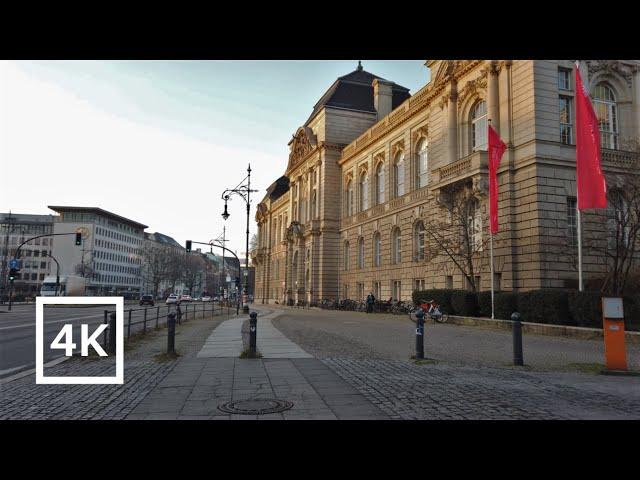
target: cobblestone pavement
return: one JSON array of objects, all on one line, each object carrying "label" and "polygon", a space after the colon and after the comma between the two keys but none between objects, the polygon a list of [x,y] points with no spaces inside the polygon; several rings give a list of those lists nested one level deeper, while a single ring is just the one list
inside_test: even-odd
[{"label": "cobblestone pavement", "polygon": [[640,378],[566,373],[525,371],[520,368],[501,368],[458,366],[439,364],[417,364],[411,361],[325,358],[323,362],[393,419],[468,419],[640,419]]},{"label": "cobblestone pavement", "polygon": [[[126,348],[124,373],[125,381],[123,385],[35,385],[35,375],[31,375],[0,385],[0,419],[123,419],[169,374],[176,364],[176,360],[164,361],[153,357],[166,351],[166,328],[149,333],[145,336],[132,341]],[[176,327],[176,349],[182,357],[194,355],[202,345],[202,339],[206,337],[211,330],[227,317],[216,316],[212,318],[191,320]],[[98,376],[113,375],[114,363],[112,358],[74,358],[45,370],[46,376]]]},{"label": "cobblestone pavement", "polygon": [[[284,313],[272,322],[275,327],[305,350],[318,358],[334,357],[341,358],[408,360],[415,352],[415,326],[406,315],[374,314],[355,312],[290,309],[284,309]],[[512,332],[490,328],[428,323],[425,328],[425,356],[444,362],[478,366],[505,366],[513,364]],[[523,348],[525,364],[539,370],[575,370],[582,364],[604,364],[604,343],[600,340],[583,340],[543,335],[523,334]],[[629,367],[640,371],[640,345],[627,345]],[[274,309],[279,306],[268,305]]]}]

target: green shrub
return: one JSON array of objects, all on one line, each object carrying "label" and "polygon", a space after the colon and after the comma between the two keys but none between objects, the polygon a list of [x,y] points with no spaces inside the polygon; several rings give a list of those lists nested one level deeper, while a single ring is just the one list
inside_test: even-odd
[{"label": "green shrub", "polygon": [[444,312],[448,313],[452,313],[451,296],[454,290],[450,289],[429,289],[425,290],[415,290],[411,295],[415,306],[425,301],[432,299],[440,305]]},{"label": "green shrub", "polygon": [[583,327],[598,328],[602,328],[601,292],[597,291],[572,291],[568,293],[568,304],[572,320],[571,324]]},{"label": "green shrub", "polygon": [[476,293],[465,290],[452,290],[450,300],[452,308],[452,314],[463,316],[476,316],[478,311],[478,301]]},{"label": "green shrub", "polygon": [[[494,299],[495,319],[510,320],[513,312],[518,311],[517,302],[518,294],[514,292],[496,292]],[[490,317],[490,296],[489,299],[489,312],[488,316]]]},{"label": "green shrub", "polygon": [[568,295],[568,291],[557,289],[541,289],[518,293],[517,298],[517,305],[518,311],[521,315],[522,321],[558,325],[571,325],[573,324],[569,310]]},{"label": "green shrub", "polygon": [[[478,312],[478,316],[487,318],[491,318],[491,291],[478,292],[477,296]],[[496,296],[499,292],[495,292]]]},{"label": "green shrub", "polygon": [[629,324],[640,324],[640,294],[636,294],[634,295],[629,295],[624,297],[623,302],[625,321],[625,326]]}]

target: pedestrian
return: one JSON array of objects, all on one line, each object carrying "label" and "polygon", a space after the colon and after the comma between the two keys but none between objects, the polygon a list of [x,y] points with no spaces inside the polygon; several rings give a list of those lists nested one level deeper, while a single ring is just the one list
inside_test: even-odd
[{"label": "pedestrian", "polygon": [[367,297],[367,313],[372,313],[375,300],[375,297],[371,291],[370,293]]}]

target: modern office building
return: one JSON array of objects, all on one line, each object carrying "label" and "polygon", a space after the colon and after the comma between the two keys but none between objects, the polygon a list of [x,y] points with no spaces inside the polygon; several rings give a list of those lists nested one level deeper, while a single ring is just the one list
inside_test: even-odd
[{"label": "modern office building", "polygon": [[[40,215],[9,213],[0,213],[0,244],[1,262],[0,295],[4,296],[8,289],[9,261],[15,257],[18,246],[24,241],[31,237],[53,233],[54,215]],[[22,247],[20,253],[20,263],[21,269],[14,282],[14,294],[34,296],[39,294],[41,284],[45,277],[49,275],[52,270],[55,275],[55,267],[51,259],[46,257],[51,254],[52,244],[52,239],[46,237],[32,240]]]},{"label": "modern office building", "polygon": [[53,233],[71,233],[80,232],[82,236],[82,245],[76,247],[74,235],[53,236],[53,253],[59,261],[62,270],[61,275],[76,275],[85,277],[87,283],[86,295],[115,295],[136,298],[141,294],[142,284],[142,265],[141,250],[144,245],[144,230],[147,226],[137,222],[95,207],[51,206],[48,207],[60,215],[54,218]]}]

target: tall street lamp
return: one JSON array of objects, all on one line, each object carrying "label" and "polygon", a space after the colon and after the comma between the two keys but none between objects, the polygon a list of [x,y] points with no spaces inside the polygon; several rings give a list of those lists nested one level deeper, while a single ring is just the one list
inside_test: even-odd
[{"label": "tall street lamp", "polygon": [[[246,234],[245,269],[248,273],[248,264],[249,254],[248,250],[249,246],[250,205],[250,192],[257,192],[257,190],[250,190],[250,178],[251,170],[250,163],[247,170],[248,174],[235,188],[225,190],[222,195],[222,199],[225,201],[224,210],[222,216],[225,221],[229,218],[230,215],[227,209],[227,204],[231,196],[235,194],[241,197],[246,202],[246,213],[247,217]],[[243,294],[248,294],[248,274],[245,277]]]}]

